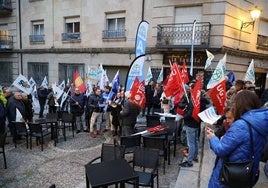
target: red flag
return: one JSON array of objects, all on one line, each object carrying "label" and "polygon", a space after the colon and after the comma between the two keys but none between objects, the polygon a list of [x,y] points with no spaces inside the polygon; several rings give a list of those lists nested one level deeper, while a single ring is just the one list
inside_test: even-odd
[{"label": "red flag", "polygon": [[76,70],[73,78],[73,82],[75,87],[78,87],[80,92],[83,93],[86,91],[86,86],[81,77],[78,71],[79,70]]},{"label": "red flag", "polygon": [[183,84],[182,82],[179,68],[177,64],[173,64],[173,66],[170,62],[171,72],[168,79],[167,83],[164,88],[164,91],[166,95],[166,97],[173,96],[174,96],[181,91],[182,91]]},{"label": "red flag", "polygon": [[200,111],[200,106],[201,90],[202,78],[200,75],[194,87],[191,91],[191,97],[193,104],[194,109],[193,107],[192,117],[197,121],[199,121],[200,120],[198,116],[198,114]]},{"label": "red flag", "polygon": [[216,108],[219,115],[225,114],[224,113],[225,106],[226,100],[226,81],[224,80],[209,90],[208,93],[213,103]]},{"label": "red flag", "polygon": [[189,81],[189,76],[188,75],[186,62],[184,60],[181,71],[181,76],[183,83],[188,83]]},{"label": "red flag", "polygon": [[140,107],[141,109],[145,108],[146,99],[145,96],[145,81],[139,82],[139,81],[138,77],[136,77],[130,91],[131,95],[130,100],[129,98],[130,102],[131,102],[136,105]]}]

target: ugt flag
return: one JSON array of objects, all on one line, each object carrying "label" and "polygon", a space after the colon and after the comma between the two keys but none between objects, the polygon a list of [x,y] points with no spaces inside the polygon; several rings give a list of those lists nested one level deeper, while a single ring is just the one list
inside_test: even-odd
[{"label": "ugt flag", "polygon": [[146,100],[145,95],[145,81],[139,82],[139,79],[136,77],[132,87],[130,91],[131,95],[131,96],[129,100],[134,104],[138,106],[142,109],[146,108],[145,107]]},{"label": "ugt flag", "polygon": [[135,53],[136,56],[134,57],[137,57],[141,55],[144,55],[146,51],[147,34],[148,28],[148,24],[149,26],[148,22],[143,20],[144,21],[141,21],[138,27],[136,35]]}]

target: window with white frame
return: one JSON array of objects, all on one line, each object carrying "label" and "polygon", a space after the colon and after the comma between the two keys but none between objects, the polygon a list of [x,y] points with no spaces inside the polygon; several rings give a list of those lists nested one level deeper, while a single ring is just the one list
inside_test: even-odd
[{"label": "window with white frame", "polygon": [[120,38],[125,37],[125,12],[121,12],[123,13],[107,13],[106,16],[106,30],[104,31],[103,38]]},{"label": "window with white frame", "polygon": [[67,17],[69,18],[65,18],[65,33],[62,34],[62,40],[65,41],[76,40],[80,40],[80,17]]},{"label": "window with white frame", "polygon": [[44,39],[44,21],[42,20],[38,21],[32,21],[32,35],[30,35],[30,42],[42,42],[46,41]]}]

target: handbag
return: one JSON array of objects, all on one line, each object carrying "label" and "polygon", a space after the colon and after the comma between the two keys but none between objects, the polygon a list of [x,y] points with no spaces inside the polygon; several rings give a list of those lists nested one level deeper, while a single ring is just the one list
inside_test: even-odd
[{"label": "handbag", "polygon": [[253,176],[254,154],[253,144],[253,140],[251,124],[249,122],[243,119],[245,121],[246,121],[249,129],[250,137],[250,145],[252,156],[250,159],[242,162],[228,162],[225,157],[223,161],[222,169],[221,169],[219,177],[219,181],[223,184],[224,184],[230,187],[239,187],[244,188],[253,186],[253,180],[252,182]]}]

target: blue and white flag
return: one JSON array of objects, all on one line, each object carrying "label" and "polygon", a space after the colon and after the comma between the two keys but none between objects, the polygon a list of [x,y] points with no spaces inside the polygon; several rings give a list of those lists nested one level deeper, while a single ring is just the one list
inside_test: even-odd
[{"label": "blue and white flag", "polygon": [[159,74],[157,81],[157,83],[159,83],[163,82],[163,66]]},{"label": "blue and white flag", "polygon": [[48,84],[47,77],[45,76],[40,86],[42,86],[47,89],[48,89]]},{"label": "blue and white flag", "polygon": [[20,74],[13,83],[12,85],[28,95],[32,92],[32,88],[27,78]]},{"label": "blue and white flag", "polygon": [[193,59],[194,53],[194,44],[195,30],[196,20],[194,20],[193,24],[192,33],[191,48],[191,59],[190,60],[191,64],[190,71],[190,75],[193,76],[193,61],[194,57]]},{"label": "blue and white flag", "polygon": [[148,27],[149,23],[148,22],[143,20],[144,21],[141,21],[138,27],[136,36],[135,53],[135,57],[137,57],[141,55],[145,54],[146,50],[147,36]]},{"label": "blue and white flag", "polygon": [[205,66],[204,70],[205,69],[206,70],[211,64],[212,60],[214,59],[214,55],[206,49],[207,58]]},{"label": "blue and white flag", "polygon": [[144,80],[144,69],[145,55],[140,55],[140,56],[135,58],[131,64],[127,76],[126,86],[126,90],[124,91],[130,91],[131,88],[133,83],[134,83],[135,78],[138,77],[139,80]]},{"label": "blue and white flag", "polygon": [[29,83],[32,89],[34,89],[34,86],[36,86],[36,83],[32,77],[29,79]]},{"label": "blue and white flag", "polygon": [[102,71],[101,77],[99,83],[98,84],[100,88],[100,89],[104,91],[105,87],[105,85],[106,87],[108,82],[109,84],[109,80],[105,69],[104,71]]},{"label": "blue and white flag", "polygon": [[119,91],[120,87],[120,83],[119,70],[118,70],[113,79],[112,83],[112,87],[107,100],[112,100],[116,93]]},{"label": "blue and white flag", "polygon": [[217,66],[214,71],[207,85],[207,89],[211,89],[212,88],[224,80],[225,80],[226,68],[226,53],[223,58],[219,61]]},{"label": "blue and white flag", "polygon": [[255,83],[255,79],[254,66],[254,60],[252,59],[250,64],[244,77],[244,81],[250,81],[253,85]]},{"label": "blue and white flag", "polygon": [[149,82],[152,77],[153,79],[152,71],[151,70],[151,66],[149,66],[147,74],[145,80],[145,82],[146,86]]},{"label": "blue and white flag", "polygon": [[58,85],[62,88],[60,89],[63,89],[65,88],[65,81],[64,79],[61,83],[61,84]]},{"label": "blue and white flag", "polygon": [[63,93],[63,89],[62,89],[55,84],[52,84],[52,86],[53,92],[56,97],[57,100],[60,98]]}]

